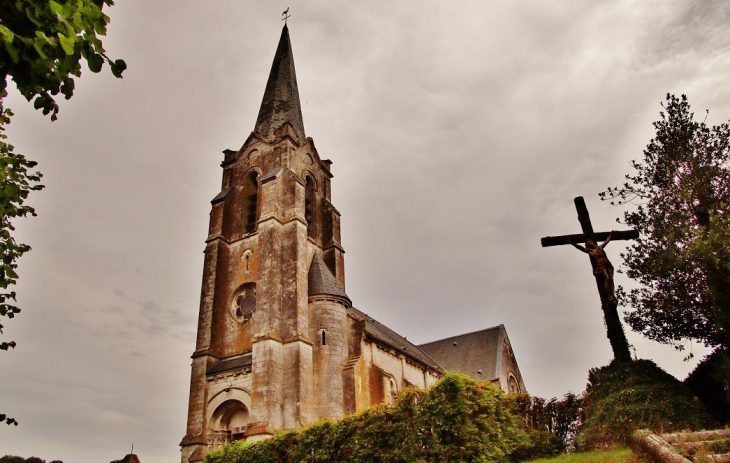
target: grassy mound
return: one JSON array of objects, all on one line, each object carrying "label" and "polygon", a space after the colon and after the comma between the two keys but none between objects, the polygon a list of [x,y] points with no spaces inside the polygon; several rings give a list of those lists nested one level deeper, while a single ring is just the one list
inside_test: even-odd
[{"label": "grassy mound", "polygon": [[251,443],[240,441],[222,447],[206,455],[206,463],[329,462],[416,462],[420,461],[479,462],[493,462],[506,461],[509,454],[524,437],[519,421],[512,413],[503,393],[490,383],[478,383],[464,374],[448,373],[430,389],[405,388],[392,405],[381,404],[360,414],[348,416],[339,421],[323,420],[308,428],[278,434],[272,439]]},{"label": "grassy mound", "polygon": [[627,445],[633,432],[639,429],[647,429],[659,432],[706,429],[715,425],[714,420],[709,416],[700,402],[685,385],[649,360],[638,360],[630,362],[612,362],[609,366],[589,371],[589,381],[584,398],[584,419],[583,428],[577,440],[578,446],[584,450],[606,448],[617,444]]}]

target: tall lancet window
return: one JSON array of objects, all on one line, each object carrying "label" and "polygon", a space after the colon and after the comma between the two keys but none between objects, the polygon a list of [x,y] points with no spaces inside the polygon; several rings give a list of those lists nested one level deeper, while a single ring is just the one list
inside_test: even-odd
[{"label": "tall lancet window", "polygon": [[307,177],[306,181],[305,196],[305,217],[307,224],[308,236],[313,236],[314,232],[314,189],[315,187],[313,179],[311,177]]},{"label": "tall lancet window", "polygon": [[256,230],[258,218],[258,188],[257,173],[253,172],[245,178],[243,191],[244,193],[244,228],[246,233],[251,233]]}]

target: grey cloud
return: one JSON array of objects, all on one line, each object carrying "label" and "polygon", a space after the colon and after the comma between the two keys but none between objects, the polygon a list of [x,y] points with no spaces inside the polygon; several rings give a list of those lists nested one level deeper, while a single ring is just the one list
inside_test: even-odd
[{"label": "grey cloud", "polygon": [[[592,3],[527,1],[486,3],[476,1],[403,3],[379,2],[340,4],[317,0],[292,9],[290,25],[306,129],[323,157],[334,160],[333,202],[342,214],[348,293],[356,306],[417,343],[505,323],[529,391],[547,397],[584,389],[588,368],[608,363],[610,355],[588,262],[574,249],[540,249],[539,237],[578,231],[572,197],[585,195],[596,228],[612,228],[621,211],[597,200],[596,193],[621,181],[630,159],[640,157],[666,91],[688,92],[697,113],[709,107],[716,123],[730,118],[725,52],[730,46],[726,2],[661,1]],[[281,25],[282,4],[220,0],[200,8],[188,2],[119,2],[107,12],[113,18],[104,48],[130,64],[123,80],[84,71],[72,100],[63,103],[60,120],[51,124],[12,91],[8,101],[17,114],[8,133],[19,152],[39,161],[47,189],[30,197],[40,216],[18,224],[21,239],[35,249],[21,260],[19,293],[22,315],[6,325],[6,336],[19,342],[16,352],[2,354],[1,375],[15,378],[0,385],[0,397],[13,397],[12,404],[0,403],[0,409],[22,420],[5,452],[85,463],[121,458],[132,439],[145,463],[174,461],[183,435],[210,198],[220,191],[221,149],[240,147],[253,127]],[[640,356],[651,356],[679,378],[692,368],[677,354],[630,334]],[[609,254],[617,265],[621,248],[612,244]]]}]

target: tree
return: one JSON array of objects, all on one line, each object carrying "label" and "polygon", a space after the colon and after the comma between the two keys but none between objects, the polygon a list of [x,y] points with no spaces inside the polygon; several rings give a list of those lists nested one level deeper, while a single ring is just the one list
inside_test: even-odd
[{"label": "tree", "polygon": [[[55,98],[59,93],[70,100],[75,87],[74,77],[81,76],[81,61],[85,60],[91,72],[99,72],[106,61],[109,65],[114,76],[121,78],[127,64],[122,60],[113,60],[106,55],[99,37],[105,35],[109,17],[102,13],[102,7],[114,5],[112,0],[9,0],[3,2],[0,18],[0,183],[0,209],[2,213],[0,220],[0,315],[11,319],[21,310],[14,304],[16,293],[7,289],[17,282],[17,259],[30,249],[28,245],[17,243],[12,234],[12,219],[35,214],[34,208],[23,204],[30,191],[42,189],[40,172],[30,172],[37,164],[14,152],[14,147],[6,142],[5,128],[13,113],[3,105],[7,94],[8,78],[12,79],[19,92],[52,120],[56,120],[59,108]],[[0,413],[0,422],[18,425],[14,419]],[[16,346],[14,341],[0,343],[0,350],[7,350]],[[3,327],[0,323],[0,334]]]},{"label": "tree", "polygon": [[109,17],[101,12],[105,5],[113,5],[113,0],[17,0],[4,2],[0,23],[0,100],[6,96],[7,77],[11,77],[20,93],[29,101],[34,100],[35,109],[42,109],[44,114],[51,114],[51,119],[56,120],[59,109],[54,97],[60,93],[67,99],[71,98],[75,87],[74,78],[81,76],[81,60],[85,59],[91,72],[100,72],[105,61],[110,64],[112,74],[120,78],[127,65],[123,60],[112,60],[106,54],[99,36],[105,36]]},{"label": "tree", "polygon": [[618,205],[634,204],[635,208],[624,213],[624,223],[640,231],[641,237],[632,244],[622,256],[627,275],[642,285],[627,292],[620,287],[619,298],[631,307],[625,318],[631,328],[651,339],[674,346],[680,350],[689,339],[724,350],[730,348],[730,170],[728,163],[730,156],[730,129],[727,123],[709,128],[704,122],[695,121],[686,96],[667,95],[660,120],[654,123],[656,134],[644,151],[643,161],[632,161],[633,173],[627,174],[623,186],[608,189],[599,196]]}]

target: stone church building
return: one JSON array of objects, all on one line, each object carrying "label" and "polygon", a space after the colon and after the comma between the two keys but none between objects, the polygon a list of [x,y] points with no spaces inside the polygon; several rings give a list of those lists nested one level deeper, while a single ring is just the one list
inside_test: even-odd
[{"label": "stone church building", "polygon": [[392,399],[404,385],[430,386],[447,370],[464,372],[478,379],[491,381],[507,392],[526,392],[504,325],[417,346],[354,306],[346,293],[344,255],[340,233],[340,214],[331,201],[332,162],[321,158],[312,139],[305,136],[289,33],[284,25],[254,129],[239,150],[224,150],[222,189],[213,200],[206,243],[196,348],[193,354],[187,430],[182,442],[182,463],[202,461],[207,452],[223,444],[240,439],[255,440],[271,436],[275,430],[303,427],[323,417],[340,417]]}]

